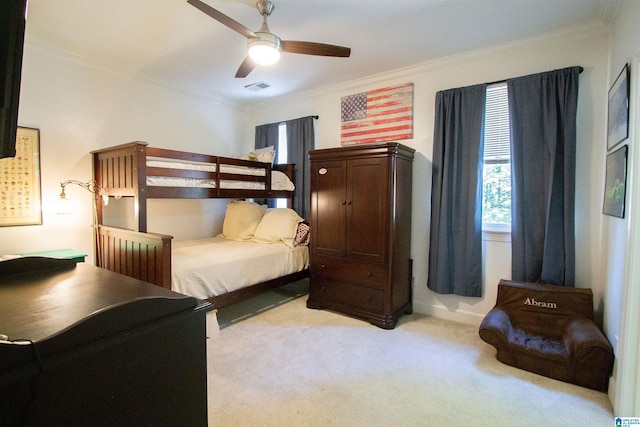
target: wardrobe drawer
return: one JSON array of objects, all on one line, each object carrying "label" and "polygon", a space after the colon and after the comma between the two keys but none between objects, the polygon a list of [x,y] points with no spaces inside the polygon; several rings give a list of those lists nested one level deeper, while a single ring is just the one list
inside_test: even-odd
[{"label": "wardrobe drawer", "polygon": [[316,280],[311,282],[311,296],[320,300],[325,300],[346,305],[354,309],[363,310],[369,312],[381,313],[384,309],[384,291],[371,288],[324,280]]},{"label": "wardrobe drawer", "polygon": [[388,271],[385,265],[372,264],[363,262],[340,258],[313,256],[311,264],[311,273],[313,277],[321,278],[350,283],[381,289],[385,289],[388,279]]}]

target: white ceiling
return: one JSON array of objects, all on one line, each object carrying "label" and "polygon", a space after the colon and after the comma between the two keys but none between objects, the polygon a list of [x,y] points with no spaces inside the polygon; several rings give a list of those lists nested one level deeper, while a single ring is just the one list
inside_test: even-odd
[{"label": "white ceiling", "polygon": [[[246,53],[246,39],[203,13],[183,0],[29,0],[27,41],[109,68],[134,74],[205,95],[245,104],[287,94],[341,83],[469,51],[501,45],[575,27],[606,25],[618,0],[274,0],[275,10],[268,20],[271,31],[283,39],[319,42],[351,47],[351,58],[333,58],[283,53],[280,61],[272,67],[258,67],[245,79],[233,78]],[[252,30],[258,30],[262,21],[253,0],[203,0],[208,4]],[[249,91],[243,86],[263,81],[272,87],[258,92]]]}]

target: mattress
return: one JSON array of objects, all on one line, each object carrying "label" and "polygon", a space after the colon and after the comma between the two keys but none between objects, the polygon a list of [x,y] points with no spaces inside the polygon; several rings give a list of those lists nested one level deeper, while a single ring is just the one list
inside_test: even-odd
[{"label": "mattress", "polygon": [[[146,181],[147,186],[179,187],[198,188],[216,188],[216,181],[212,179],[156,176],[147,176]],[[193,162],[182,162],[163,160],[157,160],[147,159],[147,167],[153,167],[212,172],[216,172],[216,164]],[[224,180],[220,182],[220,187],[226,189],[265,190],[264,182]],[[283,172],[277,171],[272,171],[271,186],[271,190],[292,191],[295,189],[293,182]],[[230,173],[243,175],[260,176],[264,176],[266,171],[262,168],[255,168],[239,166],[222,165],[220,169],[221,173]]]},{"label": "mattress", "polygon": [[172,290],[200,299],[204,299],[223,294],[303,270],[309,267],[309,251],[307,246],[298,246],[291,248],[281,243],[257,243],[249,241],[233,241],[218,237],[186,241],[175,241],[172,245]]}]

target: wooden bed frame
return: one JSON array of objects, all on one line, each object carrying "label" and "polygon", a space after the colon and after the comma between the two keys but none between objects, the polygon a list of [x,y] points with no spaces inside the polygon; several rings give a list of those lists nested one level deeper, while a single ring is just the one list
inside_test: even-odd
[{"label": "wooden bed frame", "polygon": [[[101,195],[134,198],[136,230],[132,230],[103,225],[103,205],[97,202],[97,215],[95,257],[97,266],[166,288],[171,289],[171,246],[173,236],[147,232],[147,199],[154,198],[180,199],[223,198],[237,199],[252,198],[258,199],[287,198],[289,208],[293,203],[293,192],[272,190],[271,185],[272,164],[225,157],[199,154],[148,147],[147,143],[138,141],[92,152],[94,177]],[[217,308],[232,304],[267,290],[308,277],[309,273],[308,269],[207,299]],[[146,175],[191,178],[208,178],[216,181],[216,188],[194,188],[146,186]],[[209,172],[167,168],[147,167],[147,157],[216,164],[216,172]],[[219,188],[222,180],[264,183],[265,190],[248,190]],[[264,176],[230,174],[221,172],[222,165],[255,167],[264,169]],[[273,169],[283,172],[293,181],[295,164],[273,165]]]}]

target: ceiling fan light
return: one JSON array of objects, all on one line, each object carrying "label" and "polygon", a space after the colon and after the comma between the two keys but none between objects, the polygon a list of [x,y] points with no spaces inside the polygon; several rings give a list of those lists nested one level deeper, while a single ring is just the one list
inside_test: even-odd
[{"label": "ceiling fan light", "polygon": [[275,64],[280,58],[279,44],[275,41],[260,39],[255,40],[249,40],[248,56],[255,62],[260,65],[270,65]]}]

